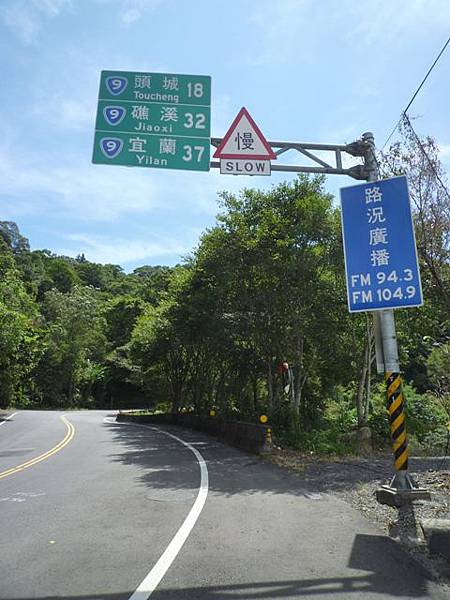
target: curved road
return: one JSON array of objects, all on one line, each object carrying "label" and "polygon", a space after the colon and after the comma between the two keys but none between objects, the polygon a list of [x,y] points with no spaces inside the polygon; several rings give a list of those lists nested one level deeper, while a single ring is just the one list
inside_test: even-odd
[{"label": "curved road", "polygon": [[[0,427],[0,523],[2,550],[0,557],[0,598],[4,600],[57,599],[84,600],[127,600],[148,597],[148,593],[136,594],[136,589],[156,564],[196,503],[200,482],[199,457],[183,443],[155,429],[115,423],[108,411],[63,412],[20,412]],[[171,431],[190,444],[205,458],[209,473],[209,490],[205,505],[183,547],[151,596],[153,600],[331,599],[380,600],[391,598],[445,599],[446,593],[427,579],[425,573],[395,545],[346,504],[332,496],[314,493],[299,477],[223,445],[197,432]]]}]

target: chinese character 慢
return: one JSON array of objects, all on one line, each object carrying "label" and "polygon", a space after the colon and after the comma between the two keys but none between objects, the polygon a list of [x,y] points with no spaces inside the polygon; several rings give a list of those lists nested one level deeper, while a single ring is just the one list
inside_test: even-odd
[{"label": "chinese character \u6162", "polygon": [[365,189],[365,196],[366,204],[374,202],[378,202],[382,200],[382,192],[381,192],[379,187],[377,186],[373,186],[375,187]]},{"label": "chinese character \u6162", "polygon": [[371,224],[378,222],[382,223],[386,220],[384,216],[383,209],[381,206],[379,207],[369,208],[367,211],[367,215],[369,218],[368,222]]},{"label": "chinese character \u6162", "polygon": [[247,150],[245,149],[254,150],[253,145],[254,141],[253,136],[251,132],[247,132],[242,134],[238,133],[237,134],[235,140],[237,143],[237,148],[240,150]]},{"label": "chinese character \u6162", "polygon": [[143,105],[133,105],[131,114],[132,118],[142,120],[148,120],[149,116],[149,109],[147,106]]},{"label": "chinese character \u6162", "polygon": [[160,141],[160,154],[170,154],[175,155],[176,149],[176,141],[175,139],[167,138],[161,138]]},{"label": "chinese character \u6162", "polygon": [[372,266],[379,266],[388,265],[389,261],[389,252],[385,249],[382,249],[378,250],[373,250],[371,253],[371,260]]},{"label": "chinese character \u6162", "polygon": [[150,88],[151,86],[151,76],[149,75],[136,75],[134,79],[136,88]]},{"label": "chinese character \u6162", "polygon": [[165,121],[167,122],[172,121],[177,123],[178,119],[177,107],[172,107],[168,106],[166,107],[162,107],[161,112],[161,121]]},{"label": "chinese character \u6162", "polygon": [[165,90],[169,90],[178,91],[178,78],[174,76],[173,77],[169,77],[165,76],[163,82],[163,89]]},{"label": "chinese character \u6162", "polygon": [[130,146],[129,151],[132,152],[146,152],[144,146],[147,142],[147,140],[137,137],[135,138],[130,138],[129,143],[130,141]]},{"label": "chinese character \u6162", "polygon": [[369,240],[369,245],[387,244],[387,229],[385,228],[377,228],[369,230],[370,239]]}]

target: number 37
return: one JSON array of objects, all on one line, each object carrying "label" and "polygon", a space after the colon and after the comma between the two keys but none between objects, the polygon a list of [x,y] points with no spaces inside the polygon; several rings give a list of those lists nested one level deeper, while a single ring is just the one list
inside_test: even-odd
[{"label": "number 37", "polygon": [[182,157],[183,160],[187,162],[193,160],[194,156],[194,151],[196,154],[196,161],[201,163],[201,159],[205,149],[204,146],[195,146],[193,147],[189,145],[184,145],[183,147],[184,153]]}]

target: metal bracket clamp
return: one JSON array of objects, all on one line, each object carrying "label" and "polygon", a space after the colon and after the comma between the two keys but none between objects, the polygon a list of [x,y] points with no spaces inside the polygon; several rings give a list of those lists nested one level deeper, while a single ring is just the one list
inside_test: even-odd
[{"label": "metal bracket clamp", "polygon": [[355,157],[364,157],[368,150],[368,145],[366,141],[361,139],[353,142],[345,146],[345,152]]}]

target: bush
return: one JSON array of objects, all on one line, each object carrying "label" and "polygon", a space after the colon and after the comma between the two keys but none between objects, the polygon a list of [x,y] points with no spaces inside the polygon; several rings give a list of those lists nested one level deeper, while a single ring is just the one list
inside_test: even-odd
[{"label": "bush", "polygon": [[410,386],[405,386],[404,392],[406,400],[406,408],[407,428],[412,433],[416,435],[418,442],[426,447],[429,443],[430,435],[445,426],[447,420],[445,413],[435,397],[431,394],[426,394],[420,395]]},{"label": "bush", "polygon": [[448,454],[449,448],[449,437],[450,433],[446,427],[441,426],[433,431],[428,433],[424,436],[423,441],[421,444],[421,450],[428,454],[428,455],[443,456],[444,454]]},{"label": "bush", "polygon": [[[427,451],[434,447],[434,437],[443,438],[438,432],[444,428],[448,419],[444,410],[435,396],[430,393],[420,395],[412,385],[404,383],[402,387],[405,400],[406,428],[410,441],[411,451],[414,447],[416,451]],[[380,442],[384,439],[388,443],[390,439],[389,418],[385,408],[386,392],[384,384],[380,384],[376,389],[373,399],[373,411],[369,419],[369,426],[372,430],[375,439]],[[437,445],[442,445],[442,439]]]},{"label": "bush", "polygon": [[334,390],[333,397],[327,402],[324,414],[326,420],[332,428],[336,428],[342,433],[352,430],[357,426],[357,413],[355,405],[355,390],[353,385],[345,387],[338,385]]},{"label": "bush", "polygon": [[388,415],[385,409],[381,414],[380,412],[369,414],[368,425],[372,432],[372,437],[373,443],[377,446],[383,446],[390,445],[390,431]]},{"label": "bush", "polygon": [[352,453],[353,450],[351,445],[342,438],[342,432],[336,429],[330,428],[331,429],[317,430],[306,434],[304,438],[303,443],[305,450],[319,454],[324,454],[343,455]]},{"label": "bush", "polygon": [[312,430],[307,430],[299,414],[289,406],[281,407],[271,418],[271,423],[275,431],[276,441],[282,445],[296,450],[318,454],[325,454],[342,455],[351,452],[351,446],[342,439],[342,434],[349,429],[353,421],[353,416],[348,417],[347,413],[334,404],[330,409],[331,416],[324,413],[318,426]]}]

